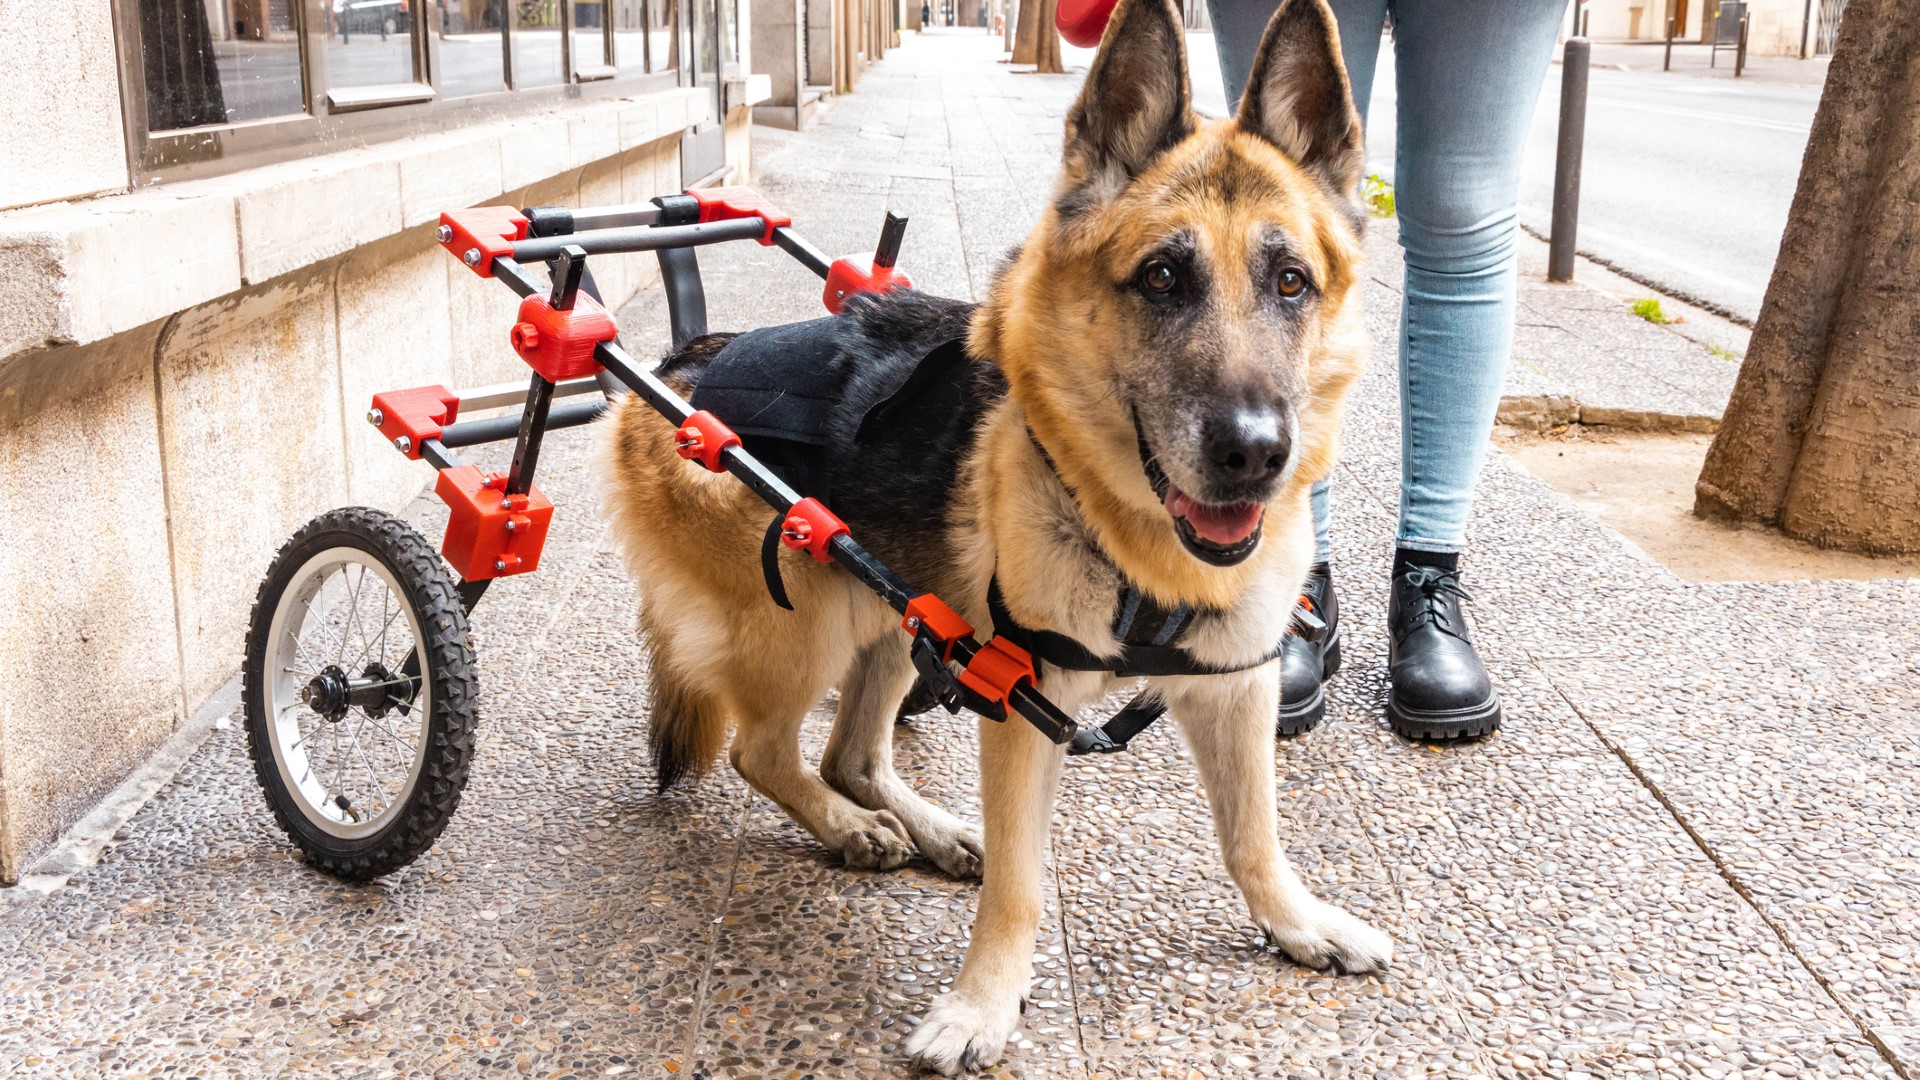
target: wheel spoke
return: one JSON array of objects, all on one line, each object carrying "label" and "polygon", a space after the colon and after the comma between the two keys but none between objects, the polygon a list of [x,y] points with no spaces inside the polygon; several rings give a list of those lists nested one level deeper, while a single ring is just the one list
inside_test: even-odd
[{"label": "wheel spoke", "polygon": [[363,712],[368,722],[372,723],[375,728],[394,742],[405,748],[409,755],[409,765],[413,756],[417,755],[416,748],[394,732],[371,714]]}]

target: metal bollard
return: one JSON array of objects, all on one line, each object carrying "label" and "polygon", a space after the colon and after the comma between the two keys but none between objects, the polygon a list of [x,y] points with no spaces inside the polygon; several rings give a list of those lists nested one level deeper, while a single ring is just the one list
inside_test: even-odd
[{"label": "metal bollard", "polygon": [[1548,275],[1549,282],[1567,282],[1573,279],[1590,55],[1590,42],[1583,36],[1566,41],[1562,69],[1562,88],[1553,196]]},{"label": "metal bollard", "polygon": [[1665,55],[1663,65],[1663,71],[1670,71],[1673,41],[1676,30],[1676,20],[1671,17],[1667,20],[1667,29],[1665,47]]},{"label": "metal bollard", "polygon": [[1741,77],[1743,73],[1745,60],[1747,55],[1748,33],[1750,15],[1743,15],[1740,21],[1738,47],[1736,55],[1735,78]]}]

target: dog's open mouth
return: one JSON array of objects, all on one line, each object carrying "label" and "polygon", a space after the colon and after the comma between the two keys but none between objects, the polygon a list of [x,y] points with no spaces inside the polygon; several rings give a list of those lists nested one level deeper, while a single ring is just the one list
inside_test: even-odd
[{"label": "dog's open mouth", "polygon": [[1234,565],[1248,557],[1259,544],[1264,517],[1264,506],[1258,503],[1210,504],[1195,499],[1176,486],[1158,464],[1150,450],[1136,415],[1135,424],[1143,470],[1152,488],[1173,520],[1176,532],[1186,549],[1201,561],[1218,566]]}]

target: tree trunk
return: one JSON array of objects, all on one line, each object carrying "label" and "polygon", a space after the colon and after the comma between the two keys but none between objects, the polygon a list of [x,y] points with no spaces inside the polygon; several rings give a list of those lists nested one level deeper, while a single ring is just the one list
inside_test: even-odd
[{"label": "tree trunk", "polygon": [[1061,73],[1063,69],[1058,32],[1055,27],[1055,15],[1057,0],[1021,0],[1018,13],[1018,27],[1013,50],[1012,62],[1018,64],[1034,64],[1037,73]]},{"label": "tree trunk", "polygon": [[1852,0],[1848,7],[1805,156],[1791,214],[1761,314],[1729,406],[1696,488],[1696,514],[1778,523],[1789,534],[1824,546],[1883,553],[1920,551],[1920,6],[1907,0]]}]

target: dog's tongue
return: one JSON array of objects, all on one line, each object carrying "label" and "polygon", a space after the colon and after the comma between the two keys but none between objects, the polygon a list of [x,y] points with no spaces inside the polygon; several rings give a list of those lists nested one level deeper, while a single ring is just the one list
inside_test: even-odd
[{"label": "dog's tongue", "polygon": [[1264,508],[1258,503],[1215,505],[1202,503],[1188,496],[1175,485],[1169,484],[1164,500],[1165,507],[1172,516],[1186,519],[1199,536],[1213,543],[1225,546],[1242,542],[1260,526]]}]

